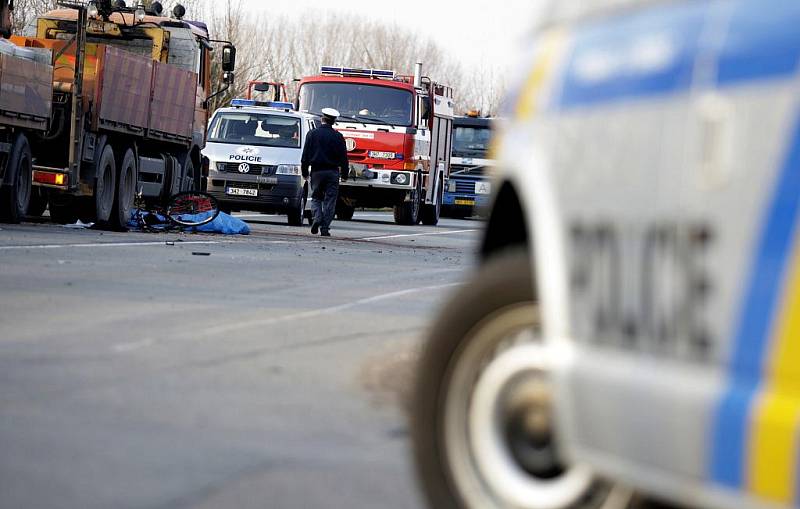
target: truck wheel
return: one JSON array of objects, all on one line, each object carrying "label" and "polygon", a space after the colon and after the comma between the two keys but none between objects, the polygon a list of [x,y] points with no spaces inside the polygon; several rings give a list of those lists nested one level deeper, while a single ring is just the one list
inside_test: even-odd
[{"label": "truck wheel", "polygon": [[[524,251],[514,251],[497,256],[488,262],[466,287],[461,288],[440,314],[429,335],[420,361],[412,408],[411,428],[417,471],[432,508],[494,508],[557,509],[595,507],[606,493],[586,469],[564,464],[559,455],[551,413],[551,392],[544,348],[537,338],[539,326],[537,305],[533,300],[530,261]],[[505,378],[496,376],[499,370],[523,347],[528,349],[522,360],[527,361],[532,351],[541,368],[535,371],[500,371],[511,374]]]},{"label": "truck wheel", "polygon": [[190,155],[187,155],[185,161],[183,171],[183,180],[180,187],[182,191],[189,191],[196,190],[198,186],[197,179],[197,175],[195,175],[195,169],[194,164]]},{"label": "truck wheel", "polygon": [[115,158],[112,146],[110,144],[106,144],[103,149],[97,168],[97,175],[95,180],[94,199],[95,218],[97,222],[106,225],[110,225],[116,190],[117,175]]},{"label": "truck wheel", "polygon": [[394,206],[394,219],[397,224],[402,225],[416,225],[419,221],[419,217],[421,205],[421,178],[418,174],[416,188],[412,191],[412,195],[410,200]]},{"label": "truck wheel", "polygon": [[422,206],[421,214],[420,215],[422,224],[430,226],[434,226],[438,224],[441,213],[442,195],[442,187],[440,182],[437,187],[437,191],[436,204],[426,204]]},{"label": "truck wheel", "polygon": [[136,159],[133,149],[128,148],[125,153],[120,164],[119,172],[117,176],[113,210],[111,214],[110,225],[113,229],[121,231],[127,231],[127,225],[131,217],[131,210],[133,209],[136,192],[137,182]]},{"label": "truck wheel", "polygon": [[347,204],[341,201],[337,202],[335,214],[337,219],[343,221],[351,221],[354,215],[355,207]]},{"label": "truck wheel", "polygon": [[48,201],[47,190],[42,187],[36,186],[32,188],[31,197],[28,207],[27,215],[30,217],[41,217],[45,211],[48,205]]},{"label": "truck wheel", "polygon": [[32,186],[32,162],[30,148],[27,138],[22,134],[18,134],[15,140],[6,164],[5,182],[0,189],[0,218],[10,223],[19,223],[26,213],[30,202]]}]

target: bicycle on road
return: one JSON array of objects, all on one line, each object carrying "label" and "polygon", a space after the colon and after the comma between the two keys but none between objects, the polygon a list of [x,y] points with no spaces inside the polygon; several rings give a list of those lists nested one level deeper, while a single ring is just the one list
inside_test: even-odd
[{"label": "bicycle on road", "polygon": [[178,229],[187,229],[202,226],[211,222],[219,215],[220,209],[216,198],[207,193],[200,191],[185,191],[172,195],[165,206],[147,201],[139,194],[136,199],[130,225],[141,230],[151,232],[163,232]]}]

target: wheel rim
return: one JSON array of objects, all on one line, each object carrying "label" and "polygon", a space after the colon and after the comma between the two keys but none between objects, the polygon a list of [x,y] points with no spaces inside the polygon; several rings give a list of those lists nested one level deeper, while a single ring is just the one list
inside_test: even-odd
[{"label": "wheel rim", "polygon": [[19,170],[17,177],[16,190],[17,209],[23,214],[28,208],[32,191],[31,187],[32,179],[30,168],[30,161],[27,155],[21,156]]},{"label": "wheel rim", "polygon": [[[587,468],[579,466],[564,467],[557,463],[555,445],[549,419],[550,407],[548,398],[530,401],[524,399],[537,393],[536,384],[540,386],[539,395],[549,393],[548,349],[534,339],[533,328],[536,311],[532,304],[521,304],[499,310],[474,328],[466,345],[457,355],[458,362],[449,368],[444,402],[438,407],[444,409],[441,433],[448,465],[456,490],[475,507],[511,507],[529,509],[563,509],[581,499],[591,486],[592,476]],[[537,442],[533,457],[530,450],[521,450],[519,438],[509,431],[515,424],[531,415],[535,428],[538,421],[540,438],[547,434],[547,440]],[[536,414],[546,414],[546,419],[535,419]],[[556,463],[548,465],[546,459],[549,455]]]}]

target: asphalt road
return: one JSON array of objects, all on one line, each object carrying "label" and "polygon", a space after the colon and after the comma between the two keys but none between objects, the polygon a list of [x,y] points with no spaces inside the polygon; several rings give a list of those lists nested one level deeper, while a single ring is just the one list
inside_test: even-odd
[{"label": "asphalt road", "polygon": [[118,233],[72,229],[44,222],[0,227],[0,507],[115,508],[417,508],[422,505],[411,469],[403,399],[413,376],[413,357],[427,322],[449,293],[455,291],[473,264],[482,222],[444,219],[438,227],[399,227],[384,213],[357,213],[355,222],[334,222],[331,239],[311,236],[306,228],[286,227],[284,218],[254,215],[245,218],[253,228],[253,235],[233,237],[196,234]]}]

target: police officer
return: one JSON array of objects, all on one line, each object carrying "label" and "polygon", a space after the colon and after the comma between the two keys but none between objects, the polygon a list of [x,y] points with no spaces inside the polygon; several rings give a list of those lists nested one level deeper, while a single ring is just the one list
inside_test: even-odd
[{"label": "police officer", "polygon": [[315,234],[320,231],[322,236],[330,236],[329,230],[335,211],[337,201],[340,173],[343,182],[347,180],[349,169],[345,140],[341,133],[332,128],[340,113],[332,108],[322,108],[321,126],[312,130],[307,134],[301,160],[301,171],[304,178],[309,178],[309,165],[311,180],[313,221],[310,233]]}]

